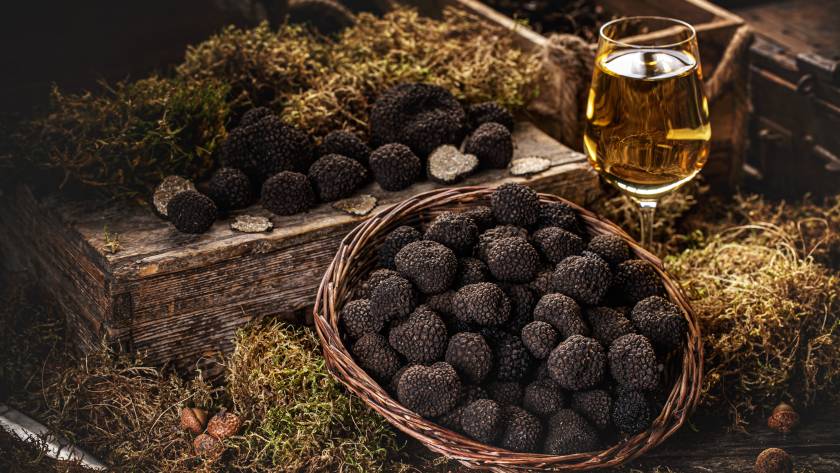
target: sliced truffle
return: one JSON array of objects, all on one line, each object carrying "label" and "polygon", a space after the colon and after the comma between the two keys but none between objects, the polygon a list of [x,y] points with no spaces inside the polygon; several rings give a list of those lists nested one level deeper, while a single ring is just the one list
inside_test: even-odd
[{"label": "sliced truffle", "polygon": [[434,294],[446,291],[451,287],[455,279],[458,267],[458,262],[454,252],[442,244],[433,241],[423,240],[410,243],[403,247],[396,255],[394,260],[397,271],[416,285],[419,290],[425,294]]},{"label": "sliced truffle", "polygon": [[571,408],[591,422],[597,428],[602,430],[607,428],[611,420],[612,398],[606,390],[599,389],[576,392],[572,394]]},{"label": "sliced truffle", "polygon": [[568,296],[583,304],[590,305],[599,305],[609,289],[612,282],[612,274],[608,264],[599,258],[589,258],[581,256],[571,256],[558,263],[554,273],[554,290]]},{"label": "sliced truffle", "polygon": [[549,323],[541,321],[533,321],[525,326],[522,330],[521,339],[526,347],[536,359],[545,359],[559,342],[559,333]]},{"label": "sliced truffle", "polygon": [[320,157],[309,169],[309,178],[317,194],[322,201],[328,202],[348,197],[354,193],[367,179],[367,171],[360,163],[345,156],[334,154]]},{"label": "sliced truffle", "polygon": [[388,269],[378,269],[372,272],[371,272],[367,279],[363,282],[359,288],[358,298],[370,298],[372,291],[379,283],[392,276],[399,276],[398,272]]},{"label": "sliced truffle", "polygon": [[583,417],[570,409],[561,409],[549,419],[549,427],[544,446],[544,452],[553,455],[565,455],[596,450],[600,443],[597,432],[593,426]]},{"label": "sliced truffle", "polygon": [[450,212],[445,212],[434,219],[425,232],[425,239],[435,241],[444,245],[451,249],[458,254],[468,254],[476,243],[478,236],[478,228],[474,221],[470,218],[461,214]]},{"label": "sliced truffle", "polygon": [[252,185],[247,175],[242,171],[234,168],[226,167],[222,167],[215,172],[208,183],[208,194],[219,209],[223,211],[239,209],[246,207],[252,202],[253,198]]},{"label": "sliced truffle", "polygon": [[379,264],[384,268],[395,269],[394,258],[399,251],[408,244],[422,239],[422,235],[416,228],[409,226],[400,226],[391,231],[385,238],[383,242],[378,248]]},{"label": "sliced truffle", "polygon": [[484,282],[464,286],[458,290],[452,300],[453,310],[456,317],[464,322],[482,325],[501,325],[510,318],[510,303],[504,292],[496,284]]},{"label": "sliced truffle", "polygon": [[416,297],[414,289],[409,281],[402,277],[398,276],[391,276],[378,283],[371,291],[370,302],[370,308],[372,316],[379,318],[387,322],[391,320],[406,317],[413,311],[416,303]]},{"label": "sliced truffle", "polygon": [[633,305],[645,298],[656,295],[662,295],[665,293],[663,284],[659,276],[651,264],[643,260],[637,259],[631,259],[618,264],[615,269],[615,273],[613,281],[613,289],[617,296],[626,304]]},{"label": "sliced truffle", "polygon": [[489,249],[497,242],[503,239],[513,237],[527,238],[528,232],[523,228],[511,225],[500,225],[484,231],[479,236],[478,243],[476,247],[476,256],[480,259],[486,262]]},{"label": "sliced truffle", "polygon": [[634,435],[643,431],[649,427],[653,421],[654,415],[649,401],[644,393],[628,389],[619,389],[617,396],[613,404],[612,413],[612,422],[618,430],[628,435]]},{"label": "sliced truffle", "polygon": [[508,297],[511,305],[511,315],[508,321],[502,327],[506,330],[512,333],[520,333],[527,324],[533,321],[533,310],[538,300],[537,296],[529,286],[524,284],[505,284],[501,286]]},{"label": "sliced truffle", "polygon": [[496,102],[483,102],[468,106],[466,110],[470,129],[475,129],[486,123],[493,122],[503,125],[508,131],[512,133],[514,129],[514,119],[511,112]]},{"label": "sliced truffle", "polygon": [[424,417],[437,417],[445,414],[454,409],[461,395],[462,384],[454,368],[445,362],[439,362],[430,366],[416,365],[409,368],[403,373],[398,382],[397,396],[400,402],[409,409]]},{"label": "sliced truffle", "polygon": [[462,287],[467,285],[487,281],[489,272],[484,262],[475,258],[469,257],[465,257],[463,258],[459,258],[459,269],[456,284],[457,287]]},{"label": "sliced truffle", "polygon": [[442,184],[449,185],[456,183],[473,174],[478,168],[480,163],[477,157],[471,154],[462,153],[458,148],[452,145],[444,145],[434,150],[428,157],[427,162],[427,175],[431,180]]},{"label": "sliced truffle", "polygon": [[503,224],[508,224],[526,227],[536,223],[540,214],[540,202],[537,193],[532,189],[524,185],[513,183],[506,183],[498,187],[491,195],[491,207],[494,216],[497,221]]},{"label": "sliced truffle", "polygon": [[462,377],[466,381],[472,383],[480,383],[489,374],[493,363],[492,350],[483,337],[479,333],[461,332],[452,336],[446,349],[445,359]]},{"label": "sliced truffle", "polygon": [[613,267],[630,258],[630,249],[625,240],[615,235],[609,234],[602,234],[594,237],[590,240],[586,248],[587,250],[596,254]]},{"label": "sliced truffle", "polygon": [[331,154],[339,154],[350,158],[364,165],[367,165],[369,156],[372,153],[370,147],[356,135],[353,133],[341,130],[336,130],[327,134],[323,139],[318,147],[317,155],[320,157]]},{"label": "sliced truffle", "polygon": [[205,195],[193,190],[186,190],[176,194],[175,196],[171,198],[167,206],[167,215],[169,219],[178,230],[184,233],[198,234],[203,233],[210,229],[217,217],[217,208],[213,200]]},{"label": "sliced truffle", "polygon": [[582,236],[581,226],[577,212],[568,204],[561,202],[543,202],[540,206],[538,222],[538,227],[557,227]]},{"label": "sliced truffle", "polygon": [[599,341],[604,347],[608,347],[619,337],[629,334],[634,333],[634,328],[630,321],[620,312],[614,309],[607,307],[590,307],[586,309],[587,321],[592,333],[592,337]]},{"label": "sliced truffle", "polygon": [[495,226],[495,221],[493,217],[492,210],[486,206],[476,206],[465,210],[462,214],[472,219],[476,224],[478,226],[479,232],[483,232]]},{"label": "sliced truffle", "polygon": [[507,167],[511,160],[513,153],[513,143],[510,131],[504,126],[498,123],[493,122],[489,122],[481,125],[467,138],[464,144],[464,151],[477,157],[481,166],[485,168],[490,168],[503,169]]},{"label": "sliced truffle", "polygon": [[552,263],[558,263],[567,257],[580,254],[584,247],[584,243],[582,239],[575,234],[557,227],[543,227],[532,234],[532,241],[534,245],[546,259]]},{"label": "sliced truffle", "polygon": [[608,355],[611,375],[616,382],[625,387],[636,390],[652,390],[657,388],[659,384],[659,372],[655,353],[648,339],[641,335],[635,334],[628,334],[617,339],[610,345]]},{"label": "sliced truffle", "polygon": [[567,296],[559,293],[550,293],[543,296],[534,308],[534,320],[546,322],[552,325],[560,334],[563,340],[573,335],[589,335],[589,330],[582,318],[580,307],[574,300]]},{"label": "sliced truffle", "polygon": [[562,391],[552,384],[537,380],[526,386],[524,390],[522,405],[528,411],[541,416],[549,415],[564,407],[565,403],[565,397]]},{"label": "sliced truffle", "polygon": [[340,315],[340,320],[347,334],[353,339],[357,339],[367,333],[376,333],[382,330],[384,326],[384,320],[373,316],[370,310],[370,301],[367,299],[358,299],[347,303],[342,309]]},{"label": "sliced truffle", "polygon": [[529,372],[534,363],[534,359],[523,343],[519,336],[510,334],[503,334],[493,343],[494,373],[495,379],[502,381],[518,381],[524,378]]},{"label": "sliced truffle", "polygon": [[361,367],[372,376],[380,381],[384,381],[389,379],[397,372],[401,365],[399,355],[389,346],[387,341],[382,335],[375,333],[367,333],[357,340],[352,347],[352,353]]},{"label": "sliced truffle", "polygon": [[638,332],[647,337],[659,349],[666,352],[678,347],[682,344],[688,329],[688,324],[680,308],[669,301],[659,296],[652,296],[642,300],[636,304],[631,313],[631,319]]},{"label": "sliced truffle", "polygon": [[271,176],[262,184],[261,205],[268,210],[277,215],[291,215],[306,211],[315,205],[316,201],[315,193],[307,176],[296,172],[284,171]]},{"label": "sliced truffle", "polygon": [[534,247],[530,245],[526,239],[519,237],[502,238],[493,244],[487,251],[487,265],[492,275],[502,281],[523,283],[531,280],[536,273],[539,263],[539,255]]},{"label": "sliced truffle", "polygon": [[389,342],[391,346],[411,363],[429,363],[442,359],[447,345],[447,329],[442,319],[434,312],[426,306],[420,306],[405,319],[397,322],[391,329],[389,333]]},{"label": "sliced truffle", "polygon": [[487,443],[492,443],[502,434],[503,422],[502,407],[495,401],[488,399],[480,399],[471,403],[462,411],[461,418],[461,423],[464,433],[470,437],[480,442]]},{"label": "sliced truffle", "polygon": [[490,398],[503,405],[521,405],[523,397],[523,388],[521,384],[515,381],[494,381],[488,384],[488,391]]},{"label": "sliced truffle", "polygon": [[422,166],[421,160],[407,146],[397,143],[390,143],[379,147],[370,154],[369,165],[375,180],[385,191],[398,191],[406,188],[419,179]]},{"label": "sliced truffle", "polygon": [[596,340],[579,335],[573,335],[558,345],[549,356],[547,364],[552,379],[565,389],[578,391],[589,389],[599,384],[603,379],[606,369],[606,355],[603,348]]},{"label": "sliced truffle", "polygon": [[540,442],[543,428],[540,420],[536,417],[522,408],[508,405],[503,407],[503,412],[504,426],[502,435],[499,443],[501,447],[509,450],[521,452],[532,452],[536,450]]}]

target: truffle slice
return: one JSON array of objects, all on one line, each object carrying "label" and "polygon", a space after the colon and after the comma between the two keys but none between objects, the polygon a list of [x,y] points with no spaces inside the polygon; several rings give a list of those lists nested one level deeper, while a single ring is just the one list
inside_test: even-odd
[{"label": "truffle slice", "polygon": [[208,186],[208,195],[211,197],[218,208],[223,211],[239,209],[249,206],[253,198],[252,186],[250,180],[246,174],[240,170],[234,168],[222,167],[217,170],[210,179]]},{"label": "truffle slice", "polygon": [[383,268],[394,269],[395,267],[394,258],[399,251],[408,244],[422,239],[422,234],[416,229],[410,226],[401,226],[396,228],[387,235],[378,249],[379,263]]},{"label": "truffle slice", "polygon": [[435,294],[443,292],[450,288],[454,282],[458,267],[458,261],[453,251],[441,244],[433,241],[423,240],[410,243],[403,247],[396,255],[394,259],[397,271],[416,285],[419,290],[425,294]]},{"label": "truffle slice", "polygon": [[634,390],[653,390],[659,386],[659,375],[655,353],[648,339],[638,334],[628,334],[617,339],[610,345],[608,354],[611,374],[614,380],[621,385]]},{"label": "truffle slice", "polygon": [[602,381],[606,368],[606,356],[603,348],[596,340],[578,335],[573,335],[560,344],[553,350],[548,359],[548,369],[552,379],[565,389],[572,390],[587,390],[597,385]]},{"label": "truffle slice", "polygon": [[452,300],[453,312],[457,318],[467,323],[473,323],[481,325],[499,325],[507,321],[510,316],[510,303],[504,292],[496,284],[484,282],[465,286],[458,290]]},{"label": "truffle slice", "polygon": [[581,310],[578,304],[571,298],[562,294],[556,293],[550,293],[541,298],[534,309],[534,320],[546,322],[550,324],[561,334],[562,339],[566,339],[573,335],[589,335],[589,330],[581,316]]},{"label": "truffle slice", "polygon": [[450,212],[445,212],[434,219],[425,232],[425,239],[435,241],[444,245],[451,249],[458,254],[468,254],[469,252],[476,243],[478,236],[478,228],[474,221],[470,218],[461,214]]},{"label": "truffle slice", "polygon": [[502,169],[506,168],[510,162],[513,154],[513,143],[510,131],[504,126],[498,123],[492,122],[481,124],[465,141],[464,148],[465,152],[476,156],[483,167]]},{"label": "truffle slice", "polygon": [[539,198],[536,192],[530,188],[520,184],[512,183],[506,183],[498,187],[491,196],[491,209],[496,220],[501,223],[515,225],[524,227],[535,224],[540,214],[540,203]]},{"label": "truffle slice", "polygon": [[406,319],[398,322],[392,327],[389,333],[389,344],[411,363],[428,363],[442,359],[447,346],[447,330],[445,324],[437,314],[425,306],[420,306]]},{"label": "truffle slice", "polygon": [[381,146],[371,153],[369,160],[370,169],[377,183],[386,191],[398,191],[406,188],[419,179],[421,168],[421,161],[407,146],[397,143],[392,143]]},{"label": "truffle slice", "polygon": [[568,296],[583,304],[590,305],[598,305],[603,299],[610,287],[612,280],[610,269],[606,262],[596,257],[589,258],[581,256],[570,256],[559,263],[555,269],[553,282],[555,290]]},{"label": "truffle slice", "polygon": [[489,373],[492,367],[493,360],[491,348],[480,334],[469,332],[463,332],[453,335],[449,342],[446,350],[445,359],[468,383],[480,383]]},{"label": "truffle slice", "polygon": [[385,381],[391,378],[397,371],[400,367],[399,355],[390,347],[385,339],[382,335],[375,333],[367,333],[356,341],[351,350],[354,356],[361,367],[375,378],[381,381]]},{"label": "truffle slice", "polygon": [[444,184],[452,184],[461,180],[474,173],[479,165],[479,161],[477,157],[471,154],[466,154],[462,153],[455,146],[449,145],[445,145],[438,148],[429,155],[428,159],[427,174],[431,180]]},{"label": "truffle slice", "polygon": [[184,233],[198,234],[206,232],[213,224],[217,216],[217,208],[214,202],[208,197],[194,190],[187,190],[178,193],[170,200],[167,206],[167,214],[169,219],[178,230]]},{"label": "truffle slice", "polygon": [[439,362],[429,366],[417,365],[409,368],[403,373],[398,382],[398,400],[409,409],[424,417],[437,417],[445,414],[454,409],[461,394],[462,385],[454,368],[445,362]]},{"label": "truffle slice", "polygon": [[309,177],[317,194],[322,201],[328,202],[348,197],[367,180],[367,171],[361,164],[345,156],[333,154],[320,157],[309,169]]},{"label": "truffle slice", "polygon": [[539,253],[522,237],[511,237],[498,240],[487,250],[487,265],[493,276],[502,281],[515,282],[528,282],[533,278],[538,268],[539,260]]},{"label": "truffle slice", "polygon": [[584,418],[570,409],[561,409],[549,419],[549,428],[544,447],[544,452],[553,455],[565,455],[596,450],[600,443],[597,432],[593,426]]},{"label": "truffle slice", "polygon": [[283,171],[272,176],[263,183],[261,195],[261,202],[264,208],[277,215],[291,215],[306,211],[315,205],[316,197],[309,180],[304,174],[288,171]]}]

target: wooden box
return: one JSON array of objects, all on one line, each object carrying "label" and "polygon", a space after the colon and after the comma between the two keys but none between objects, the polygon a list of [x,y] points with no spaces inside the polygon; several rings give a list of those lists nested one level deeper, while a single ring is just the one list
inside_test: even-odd
[{"label": "wooden box", "polygon": [[[234,232],[229,226],[232,219],[218,220],[210,231],[201,235],[183,235],[145,206],[92,202],[72,202],[59,195],[37,196],[24,185],[0,200],[0,249],[4,265],[31,268],[68,316],[70,328],[84,350],[103,341],[146,353],[151,363],[171,363],[183,370],[202,357],[232,349],[234,331],[250,320],[266,315],[288,313],[312,306],[318,284],[342,237],[362,219],[334,209],[330,204],[323,204],[307,213],[285,217],[272,216],[258,205],[238,213],[270,216],[276,228],[271,233],[249,234]],[[521,122],[514,133],[515,157],[540,156],[550,159],[554,166],[529,178],[513,177],[505,170],[482,171],[463,183],[496,185],[508,180],[525,181],[537,190],[554,193],[584,205],[591,202],[600,192],[598,178],[582,154],[572,151],[527,122]],[[378,196],[379,204],[374,213],[399,200],[439,186],[427,180],[400,192],[384,192],[374,183],[361,192]],[[120,250],[112,254],[105,247],[105,232],[118,235]]]}]

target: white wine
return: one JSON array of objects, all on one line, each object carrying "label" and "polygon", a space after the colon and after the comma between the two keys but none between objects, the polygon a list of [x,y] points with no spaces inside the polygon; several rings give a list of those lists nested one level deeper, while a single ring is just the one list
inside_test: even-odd
[{"label": "white wine", "polygon": [[687,51],[651,48],[606,51],[597,57],[586,109],[587,120],[584,141],[585,150],[593,167],[611,183],[623,192],[640,201],[654,201],[692,179],[702,168],[708,156],[708,144],[711,134],[707,101],[702,88],[702,76],[698,61]]}]

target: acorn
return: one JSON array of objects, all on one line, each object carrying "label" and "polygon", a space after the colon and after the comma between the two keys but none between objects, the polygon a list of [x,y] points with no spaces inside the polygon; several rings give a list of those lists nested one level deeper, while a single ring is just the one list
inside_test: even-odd
[{"label": "acorn", "polygon": [[204,409],[192,407],[186,407],[181,410],[180,423],[179,427],[183,430],[190,432],[197,435],[203,432],[207,422],[208,412]]},{"label": "acorn", "polygon": [[789,454],[783,450],[778,448],[770,448],[761,452],[757,457],[754,469],[755,473],[793,473],[793,462]]},{"label": "acorn", "polygon": [[769,428],[778,432],[785,434],[789,433],[798,426],[800,417],[789,404],[783,402],[774,408],[767,422]]},{"label": "acorn", "polygon": [[224,444],[218,439],[205,433],[197,436],[194,440],[193,444],[196,455],[197,455],[209,461],[214,461],[221,456],[225,449]]},{"label": "acorn", "polygon": [[207,433],[212,436],[220,440],[227,438],[236,434],[241,426],[241,421],[239,416],[223,410],[212,417],[209,422],[207,428]]}]

